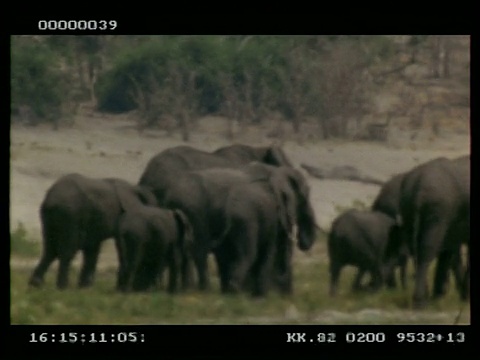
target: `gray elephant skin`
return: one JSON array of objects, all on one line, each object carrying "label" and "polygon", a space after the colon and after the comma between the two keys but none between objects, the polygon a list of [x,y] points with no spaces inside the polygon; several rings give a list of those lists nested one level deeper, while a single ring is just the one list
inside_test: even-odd
[{"label": "gray elephant skin", "polygon": [[232,168],[241,166],[253,161],[257,161],[276,166],[291,166],[291,163],[281,148],[277,146],[261,147],[255,147],[239,144],[232,145],[220,148],[211,153],[188,146],[177,146],[163,151],[151,158],[139,180],[139,184],[152,188],[160,204],[163,198],[164,193],[171,184],[175,184],[177,176],[185,171],[209,169],[210,168]]},{"label": "gray elephant skin", "polygon": [[[177,182],[165,191],[163,207],[181,209],[191,221],[194,231],[193,255],[197,271],[200,290],[208,288],[207,266],[207,256],[211,251],[215,254],[221,280],[222,292],[235,292],[242,288],[248,272],[254,268],[260,273],[259,282],[253,292],[259,296],[264,292],[266,280],[271,259],[277,258],[273,263],[284,271],[283,276],[289,281],[291,250],[286,242],[290,241],[294,223],[298,228],[298,246],[303,250],[310,249],[315,238],[315,216],[309,200],[309,188],[301,173],[290,167],[278,167],[255,163],[239,169],[216,168],[189,172],[177,177]],[[276,254],[276,249],[282,249],[284,253]]]},{"label": "gray elephant skin", "polygon": [[[346,265],[352,265],[359,268],[352,287],[354,291],[362,290],[361,281],[365,273],[371,273],[370,289],[377,290],[382,286],[385,280],[390,287],[395,286],[394,267],[387,269],[385,265],[385,256],[389,239],[399,235],[399,230],[395,220],[381,212],[373,211],[363,211],[355,209],[350,209],[341,214],[334,221],[328,239],[328,251],[330,262],[330,295],[334,296],[337,292],[338,282],[341,270]],[[395,265],[400,268],[402,287],[405,287],[405,274],[407,259],[407,254],[397,254]]]},{"label": "gray elephant skin", "polygon": [[389,216],[393,219],[397,220],[400,215],[400,198],[401,186],[405,173],[394,175],[394,176],[383,185],[379,193],[375,199],[371,207],[372,211],[376,211],[381,212]]},{"label": "gray elephant skin", "polygon": [[165,268],[167,267],[169,278],[167,290],[172,293],[177,291],[177,281],[178,275],[185,264],[186,258],[190,254],[193,241],[193,231],[190,223],[185,214],[179,210],[172,210],[149,206],[142,206],[126,212],[121,215],[118,226],[119,257],[120,261],[117,288],[122,291],[142,291],[150,289],[162,275]]},{"label": "gray elephant skin", "polygon": [[79,174],[68,174],[57,180],[48,190],[40,208],[40,214],[42,227],[43,247],[42,256],[29,281],[31,286],[40,286],[43,282],[44,275],[50,265],[55,259],[59,258],[59,267],[57,279],[57,287],[62,289],[68,286],[68,274],[71,261],[79,249],[83,251],[83,263],[79,279],[79,287],[91,286],[102,241],[115,235],[117,222],[123,211],[147,204],[156,205],[156,200],[152,193],[142,187],[133,185],[123,180],[113,178],[97,179],[89,178]]},{"label": "gray elephant skin", "polygon": [[[414,307],[422,307],[426,304],[428,296],[427,274],[430,263],[437,258],[433,291],[433,297],[439,297],[445,294],[446,289],[448,270],[456,261],[461,262],[458,258],[461,245],[465,244],[469,245],[470,233],[470,156],[463,156],[453,160],[442,158],[432,160],[413,169],[404,176],[401,186],[401,197],[400,208],[402,221],[403,242],[407,243],[415,261],[415,284],[413,296]],[[462,299],[466,299],[468,294],[469,260],[463,281],[459,288]]]},{"label": "gray elephant skin", "polygon": [[[148,163],[144,171],[139,180],[139,184],[151,188],[157,198],[158,202],[163,206],[171,207],[165,200],[165,194],[169,188],[173,188],[177,192],[181,192],[180,185],[177,180],[190,171],[210,169],[213,168],[239,168],[253,161],[256,161],[276,166],[291,166],[291,163],[281,148],[277,146],[254,147],[240,144],[235,144],[220,148],[212,152],[207,152],[188,146],[179,146],[165,150],[154,156]],[[204,274],[199,274],[199,284],[201,289],[205,289],[208,285]],[[189,183],[189,179],[182,179],[184,190],[188,192]],[[206,268],[206,264],[197,257],[197,264],[201,269]],[[201,225],[193,226],[198,230]],[[203,248],[201,252],[207,252]],[[207,273],[206,270],[201,273]]]}]

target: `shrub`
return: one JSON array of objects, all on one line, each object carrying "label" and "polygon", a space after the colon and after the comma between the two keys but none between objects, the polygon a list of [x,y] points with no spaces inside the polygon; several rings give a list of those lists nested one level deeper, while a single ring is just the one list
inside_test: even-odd
[{"label": "shrub", "polygon": [[28,239],[27,232],[22,222],[18,222],[17,227],[10,235],[10,241],[11,253],[17,255],[30,256],[34,256],[38,255],[40,248],[39,243],[32,241]]},{"label": "shrub", "polygon": [[31,121],[47,121],[56,124],[62,115],[62,104],[66,101],[67,87],[67,82],[65,76],[60,69],[60,65],[59,58],[42,42],[27,41],[21,38],[12,38],[11,67],[11,82],[12,112],[17,112],[23,107],[29,108],[33,118]]}]

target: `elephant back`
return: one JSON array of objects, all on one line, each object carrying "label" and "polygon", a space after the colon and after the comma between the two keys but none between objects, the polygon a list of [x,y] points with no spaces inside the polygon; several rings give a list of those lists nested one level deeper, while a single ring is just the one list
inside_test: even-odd
[{"label": "elephant back", "polygon": [[404,173],[393,176],[389,181],[388,181],[383,185],[379,193],[375,199],[370,210],[382,212],[395,219],[398,215],[400,211],[400,199],[401,185],[404,177]]}]

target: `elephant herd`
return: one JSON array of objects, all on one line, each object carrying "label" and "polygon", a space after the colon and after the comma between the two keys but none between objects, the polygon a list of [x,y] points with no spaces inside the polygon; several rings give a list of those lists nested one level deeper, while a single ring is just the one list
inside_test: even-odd
[{"label": "elephant herd", "polygon": [[69,174],[56,181],[47,192],[40,209],[43,237],[43,254],[30,279],[30,285],[37,286],[41,284],[45,273],[51,263],[58,258],[60,262],[56,287],[65,288],[68,284],[69,264],[79,249],[83,252],[83,262],[78,286],[87,286],[92,283],[101,243],[105,239],[114,237],[119,261],[117,288],[123,291],[146,290],[156,284],[164,270],[168,270],[168,290],[172,292],[191,287],[194,280],[193,265],[195,265],[199,288],[205,291],[209,286],[207,256],[213,252],[217,264],[222,293],[234,293],[245,290],[257,296],[265,295],[270,285],[275,285],[282,293],[292,292],[292,242],[296,237],[299,249],[307,251],[313,245],[316,234],[315,215],[309,199],[309,186],[302,173],[293,167],[280,147],[253,147],[237,144],[222,148],[210,153],[187,146],[174,147],[159,153],[150,160],[137,185],[130,184],[120,179],[91,179],[78,174]]},{"label": "elephant herd", "polygon": [[[401,282],[404,289],[406,281],[405,273],[408,258],[412,258],[415,268],[415,276],[413,296],[413,306],[419,308],[426,304],[428,293],[427,278],[429,266],[433,260],[437,260],[432,294],[434,298],[444,296],[448,283],[448,273],[450,269],[454,274],[457,288],[463,301],[468,299],[470,263],[469,259],[470,225],[470,156],[466,155],[455,159],[439,158],[423,163],[406,172],[394,176],[383,185],[369,211],[348,210],[336,218],[332,225],[328,241],[331,280],[330,287],[330,294],[335,296],[340,270],[345,265],[353,265],[359,268],[353,284],[354,289],[362,288],[361,281],[364,273],[369,272],[371,276],[369,288],[377,289],[385,282],[388,286],[395,287],[395,268],[399,266],[401,273]],[[468,250],[466,267],[462,263],[461,248],[465,244]]]},{"label": "elephant herd", "polygon": [[[308,182],[300,171],[294,167],[279,146],[258,147],[236,144],[208,152],[188,146],[177,146],[163,151],[151,158],[136,185],[117,178],[92,179],[79,174],[68,174],[57,180],[48,190],[40,208],[44,252],[29,281],[31,286],[40,286],[48,268],[54,260],[59,259],[57,288],[67,288],[70,263],[79,249],[84,253],[78,286],[84,287],[92,284],[102,240],[114,238],[118,256],[117,289],[121,291],[143,291],[152,287],[168,272],[167,290],[171,293],[196,286],[203,291],[210,287],[207,257],[212,253],[215,257],[222,293],[246,291],[255,296],[264,296],[273,286],[282,293],[289,294],[293,291],[292,260],[294,244],[302,251],[308,251],[315,243],[317,227]],[[360,290],[364,273],[371,273],[370,288],[377,289],[384,283],[394,287],[396,266],[402,269],[402,284],[405,285],[405,269],[408,258],[412,258],[415,265],[414,303],[423,305],[427,297],[427,270],[432,260],[438,259],[433,290],[436,297],[445,294],[449,269],[454,272],[462,299],[468,296],[469,261],[464,270],[460,254],[460,245],[469,243],[470,156],[452,160],[441,158],[423,164],[406,173],[398,175],[383,185],[370,211],[348,210],[334,220],[328,239],[328,252],[330,260],[330,294],[335,295],[341,267],[348,264],[360,268],[353,287]]]}]

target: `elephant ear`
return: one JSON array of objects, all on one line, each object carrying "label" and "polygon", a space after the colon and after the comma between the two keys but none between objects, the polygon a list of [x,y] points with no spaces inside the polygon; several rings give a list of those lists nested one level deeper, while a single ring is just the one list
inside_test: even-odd
[{"label": "elephant ear", "polygon": [[176,208],[173,212],[178,228],[181,229],[181,233],[179,239],[182,251],[186,254],[190,253],[193,245],[194,237],[193,228],[188,218],[184,212]]},{"label": "elephant ear", "polygon": [[401,255],[408,253],[408,248],[407,250],[406,244],[403,243],[402,238],[402,230],[400,226],[395,222],[390,228],[388,234],[387,244],[384,251],[384,260],[391,260],[392,258],[396,258]]},{"label": "elephant ear", "polygon": [[292,167],[292,164],[280,146],[276,145],[272,145],[267,149],[264,161],[266,163],[277,166],[287,166]]},{"label": "elephant ear", "polygon": [[135,186],[134,191],[136,194],[141,203],[148,206],[158,206],[158,202],[153,192],[148,188],[144,186]]},{"label": "elephant ear", "polygon": [[270,180],[271,185],[276,200],[277,206],[279,212],[279,216],[280,222],[282,226],[287,233],[291,233],[296,222],[296,207],[297,201],[295,193],[291,187],[289,181],[285,178],[283,174],[276,172],[278,173],[273,174]]},{"label": "elephant ear", "polygon": [[137,192],[136,187],[130,184],[117,180],[110,180],[121,207],[123,211],[127,211],[138,208],[142,203]]}]

